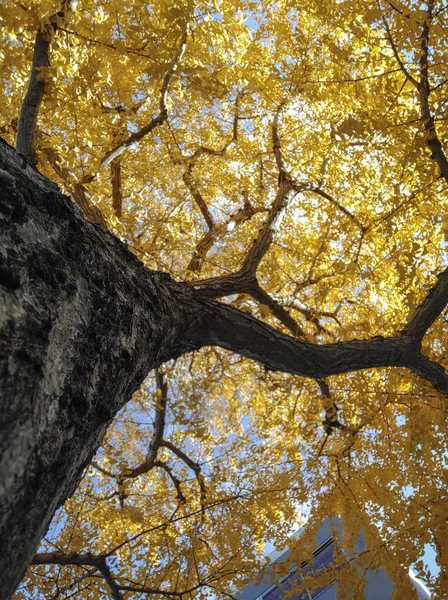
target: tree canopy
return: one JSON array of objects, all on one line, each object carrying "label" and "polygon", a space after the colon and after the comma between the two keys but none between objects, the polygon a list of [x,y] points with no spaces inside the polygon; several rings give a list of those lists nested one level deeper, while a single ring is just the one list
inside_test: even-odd
[{"label": "tree canopy", "polygon": [[[26,0],[0,3],[2,30],[0,84],[3,95],[0,134],[75,200],[87,218],[121,238],[148,268],[165,272],[201,291],[204,298],[219,299],[303,341],[320,344],[406,336],[427,358],[412,370],[400,367],[362,369],[362,363],[330,371],[337,374],[315,379],[275,371],[225,350],[207,347],[177,359],[150,376],[116,419],[77,490],[56,515],[16,598],[142,598],[152,594],[180,598],[230,597],[262,569],[264,543],[282,545],[295,526],[307,519],[310,533],[328,516],[341,515],[345,522],[343,547],[348,552],[362,527],[369,549],[352,564],[340,547],[337,560],[346,590],[359,565],[364,569],[383,566],[394,580],[396,598],[413,594],[403,566],[412,564],[440,599],[448,588],[447,353],[447,219],[447,6],[439,0],[407,0],[237,1]],[[428,544],[436,551],[440,574],[432,580],[421,559]],[[311,552],[304,539],[294,547],[293,558]]]}]

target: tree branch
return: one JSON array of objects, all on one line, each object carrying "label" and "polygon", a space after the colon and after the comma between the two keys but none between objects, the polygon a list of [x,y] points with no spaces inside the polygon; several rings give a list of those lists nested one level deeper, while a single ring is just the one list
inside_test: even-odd
[{"label": "tree branch", "polygon": [[[276,318],[291,332],[294,337],[299,337],[306,338],[305,334],[296,321],[290,314],[290,313],[268,294],[257,284],[257,288],[252,293],[252,297],[258,301],[269,307]],[[327,435],[331,435],[333,428],[344,429],[346,428],[338,419],[338,409],[332,398],[328,384],[324,379],[316,379],[323,398],[323,407],[325,411],[325,418],[323,425]]]},{"label": "tree branch", "polygon": [[256,281],[255,276],[245,270],[241,270],[236,273],[224,276],[219,276],[206,279],[187,282],[187,284],[193,287],[200,292],[203,298],[212,299],[243,293],[251,293]]},{"label": "tree branch", "polygon": [[171,479],[176,489],[177,493],[177,497],[178,501],[182,504],[186,504],[186,499],[182,491],[180,486],[181,482],[176,476],[170,466],[164,462],[157,459],[154,463],[154,467],[158,467],[163,469],[168,475]]},{"label": "tree branch", "polygon": [[250,293],[253,298],[258,302],[268,307],[274,315],[291,333],[294,337],[304,337],[304,331],[300,326],[284,307],[282,306],[275,300],[257,283],[257,285]]},{"label": "tree branch", "polygon": [[290,200],[290,192],[292,188],[292,184],[288,179],[280,178],[277,193],[266,221],[253,243],[246,256],[241,270],[254,276],[262,259],[268,250],[273,239],[274,234],[280,225]]},{"label": "tree branch", "polygon": [[191,163],[183,174],[182,177],[185,185],[198,206],[205,221],[210,230],[214,227],[214,220],[202,195],[196,184],[192,175],[192,170],[193,166]]},{"label": "tree branch", "polygon": [[290,191],[300,193],[306,190],[312,191],[324,198],[333,204],[354,222],[361,231],[364,231],[364,227],[360,223],[357,217],[339,203],[331,196],[325,192],[318,186],[314,186],[308,182],[298,182],[293,179],[286,168],[282,152],[278,129],[280,116],[285,104],[284,100],[278,108],[275,115],[272,128],[272,136],[273,150],[279,172],[279,183],[277,193],[268,217],[258,236],[253,243],[244,261],[242,269],[254,275],[263,257],[269,248],[275,232],[278,228],[289,203],[290,199]]},{"label": "tree branch", "polygon": [[[104,474],[113,478],[118,482],[119,487],[123,484],[124,480],[130,478],[135,478],[141,475],[149,472],[156,467],[163,469],[167,473],[174,485],[176,490],[179,503],[186,504],[186,499],[181,489],[181,483],[168,464],[156,458],[160,447],[164,446],[170,449],[190,467],[195,473],[199,483],[201,491],[201,504],[205,497],[205,488],[203,482],[202,473],[198,464],[193,461],[184,453],[172,444],[163,440],[165,426],[168,386],[165,378],[163,374],[160,370],[156,370],[157,402],[154,424],[154,432],[149,447],[148,453],[145,461],[133,469],[124,471],[122,474],[116,475],[98,465],[96,462],[92,461],[91,465]],[[123,493],[121,499],[123,499]]]},{"label": "tree branch", "polygon": [[47,19],[40,25],[35,39],[30,79],[25,97],[21,107],[16,142],[16,151],[35,167],[37,162],[36,157],[36,135],[38,114],[45,92],[45,83],[46,75],[45,70],[49,67],[50,61],[49,57],[51,43],[57,30],[66,24],[72,14],[76,9],[78,0],[63,0],[61,10]]},{"label": "tree branch", "polygon": [[204,506],[206,498],[206,491],[205,484],[201,469],[198,463],[195,462],[186,454],[180,449],[172,443],[166,440],[162,440],[161,445],[162,446],[167,448],[173,452],[179,458],[194,472],[199,485],[200,491],[200,500],[201,506]]},{"label": "tree branch", "polygon": [[155,415],[153,436],[149,445],[148,453],[145,461],[135,468],[122,474],[122,478],[134,478],[144,473],[148,473],[155,465],[158,451],[163,441],[163,437],[165,425],[168,386],[163,374],[159,369],[156,372],[157,398],[157,403]]},{"label": "tree branch", "polygon": [[[367,231],[366,230],[365,226],[363,226],[355,215],[342,205],[334,198],[329,194],[320,188],[321,187],[315,186],[317,187],[310,187],[308,190],[315,193],[328,201],[336,207],[342,212],[363,232]],[[295,183],[293,189],[299,192],[303,190],[303,184],[298,184],[297,189]]]},{"label": "tree branch", "polygon": [[[204,146],[200,146],[191,156],[183,156],[179,146],[176,142],[180,152],[182,158],[178,159],[173,158],[174,164],[179,164],[186,163],[187,167],[182,176],[183,181],[200,210],[209,230],[198,243],[193,256],[188,267],[188,271],[196,271],[200,270],[203,259],[208,251],[213,245],[217,238],[224,229],[225,225],[216,225],[205,201],[195,181],[193,174],[194,169],[200,156],[207,154],[211,156],[223,156],[231,146],[237,141],[238,135],[239,109],[239,95],[237,95],[235,103],[235,110],[232,131],[232,136],[230,140],[226,142],[222,148],[218,150]],[[175,141],[176,139],[173,131],[171,131],[173,137]]]},{"label": "tree branch", "polygon": [[192,155],[185,157],[188,163],[193,169],[200,156],[204,154],[215,156],[223,156],[232,145],[237,141],[238,137],[239,111],[239,106],[240,94],[237,94],[235,101],[235,109],[232,127],[232,135],[231,139],[227,141],[221,149],[214,149],[203,145],[196,149]]},{"label": "tree branch", "polygon": [[[245,292],[251,293],[255,285],[254,279],[260,263],[272,243],[273,237],[280,225],[291,198],[290,191],[298,193],[308,190],[314,191],[335,205],[345,214],[364,232],[364,228],[353,214],[342,206],[328,194],[318,187],[314,187],[308,182],[301,183],[294,181],[287,171],[283,159],[278,131],[279,118],[285,103],[281,103],[277,111],[273,123],[272,130],[273,150],[279,170],[279,179],[277,193],[265,222],[247,253],[240,271],[236,274],[199,281],[192,283],[196,288],[206,290],[207,297],[214,298],[221,296]],[[210,232],[203,239],[203,244],[207,246],[211,245],[213,237]],[[198,206],[206,205],[201,197],[197,199]],[[210,215],[210,230],[216,228]],[[203,147],[195,153],[192,158],[204,151]],[[203,216],[207,219],[202,206]],[[233,127],[236,128],[236,121]]]},{"label": "tree branch", "polygon": [[116,216],[120,218],[122,214],[123,193],[122,189],[121,168],[121,161],[118,157],[110,163],[111,179],[112,188],[113,208]]},{"label": "tree branch", "polygon": [[110,477],[117,480],[117,476],[113,473],[107,469],[104,468],[95,461],[93,459],[90,463],[91,466],[104,475]]},{"label": "tree branch", "polygon": [[[322,326],[319,320],[319,317],[325,317],[333,319],[340,327],[340,323],[337,317],[338,307],[333,311],[329,311],[313,309],[309,309],[293,298],[291,299],[286,298],[282,305],[285,308],[291,308],[303,314],[305,318],[315,326],[318,332],[324,333],[332,335],[326,328]],[[273,300],[276,300],[275,295]]]},{"label": "tree branch", "polygon": [[[86,579],[94,575],[98,570],[97,566],[93,568],[88,570],[78,577],[74,579],[68,584],[58,589],[57,596],[55,596],[51,599],[53,600],[63,593],[68,591]],[[76,591],[75,594],[76,596]]]},{"label": "tree branch", "polygon": [[61,178],[65,185],[67,190],[75,201],[77,205],[81,208],[85,218],[91,222],[100,224],[103,230],[107,230],[107,224],[100,210],[90,202],[90,194],[84,185],[80,183],[76,183],[72,186],[72,175],[68,169],[63,166],[63,162],[57,151],[49,147],[43,147],[42,152],[57,175]]},{"label": "tree branch", "polygon": [[[110,173],[112,192],[113,208],[116,216],[120,218],[122,214],[123,195],[121,165],[121,158],[119,157],[111,161],[110,166]],[[131,110],[126,110],[120,105],[113,107],[106,106],[99,100],[102,111],[107,113],[110,112],[117,112],[119,116],[120,121],[117,127],[115,128],[114,143],[120,143],[127,135],[126,122],[129,113],[133,113],[137,112],[139,105],[134,105]]]},{"label": "tree branch", "polygon": [[34,556],[30,564],[35,565],[56,564],[60,565],[89,566],[95,567],[95,570],[99,570],[103,576],[111,591],[112,595],[115,600],[124,600],[120,591],[120,587],[116,582],[107,564],[105,555],[94,555],[90,553],[81,554],[77,553],[65,553],[57,551],[55,552],[41,553]]},{"label": "tree branch", "polygon": [[[389,25],[385,16],[383,14],[382,20],[385,27],[387,40],[388,40],[393,53],[397,63],[398,63],[400,69],[407,79],[412,85],[418,89],[418,83],[416,79],[412,76],[410,74],[406,68],[400,56],[396,46],[393,40],[391,32]],[[378,9],[382,10],[379,0],[377,0]]]},{"label": "tree branch", "polygon": [[121,488],[125,479],[132,479],[149,472],[155,467],[162,468],[168,474],[176,489],[178,499],[180,503],[185,504],[186,500],[182,492],[179,479],[175,475],[170,467],[163,461],[157,460],[157,456],[159,448],[164,445],[163,438],[165,423],[168,387],[167,383],[163,374],[160,370],[156,370],[157,402],[154,424],[154,432],[149,447],[148,453],[145,461],[133,469],[126,470],[118,475],[102,467],[94,461],[91,461],[91,465],[100,472],[116,480],[119,488],[118,494],[121,504],[125,496]]},{"label": "tree branch", "polygon": [[141,594],[155,595],[159,595],[164,596],[170,598],[182,598],[183,593],[177,592],[171,592],[153,588],[148,588],[143,586],[122,585],[124,586],[120,586],[120,590],[126,592],[126,591],[133,592]]},{"label": "tree branch", "polygon": [[[254,299],[269,307],[276,318],[291,332],[294,337],[306,337],[304,332],[294,318],[290,314],[290,313],[268,294],[257,284],[257,287],[253,290],[251,294]],[[332,398],[328,384],[324,379],[318,379],[317,382],[323,398],[323,407],[325,411],[325,418],[323,425],[327,435],[331,435],[333,428],[344,429],[346,428],[338,419],[338,409]]]},{"label": "tree branch", "polygon": [[322,379],[332,375],[364,369],[387,367],[406,367],[428,380],[437,389],[448,395],[448,375],[443,368],[424,357],[416,350],[414,341],[406,336],[390,338],[376,337],[366,340],[356,340],[322,345],[294,339],[259,321],[250,315],[239,311],[230,306],[214,302],[207,302],[204,306],[198,323],[194,324],[183,334],[185,343],[191,348],[198,348],[209,345],[221,347],[257,361],[271,369],[317,379]]},{"label": "tree branch", "polygon": [[203,262],[208,252],[221,235],[225,235],[228,231],[232,231],[243,223],[249,221],[256,213],[265,212],[269,209],[261,208],[253,208],[249,200],[247,192],[244,190],[244,206],[238,210],[224,223],[218,225],[214,224],[198,243],[188,266],[186,270],[193,272],[200,272]]},{"label": "tree branch", "polygon": [[74,552],[72,553],[64,553],[60,551],[51,552],[39,553],[34,556],[30,564],[35,565],[54,564],[65,565],[88,566],[93,566],[100,570],[100,565],[104,557],[100,555],[94,555],[90,553],[85,553],[83,554]]},{"label": "tree branch", "polygon": [[427,16],[423,24],[421,38],[421,54],[419,62],[420,72],[420,80],[416,86],[419,92],[420,108],[423,122],[427,137],[427,144],[431,151],[431,158],[434,159],[439,169],[441,175],[448,183],[448,162],[441,143],[438,137],[433,116],[431,112],[429,101],[431,90],[429,80],[429,68],[428,64],[430,24],[433,17],[434,0],[429,0],[427,4]]},{"label": "tree branch", "polygon": [[415,344],[420,345],[423,338],[432,324],[445,308],[448,302],[448,268],[437,276],[437,282],[432,288],[422,303],[416,309],[412,317],[403,331],[403,336],[406,336],[413,340]]},{"label": "tree branch", "polygon": [[166,102],[167,98],[169,85],[172,78],[177,70],[185,51],[189,32],[189,23],[187,20],[184,36],[181,42],[179,50],[176,55],[170,68],[165,74],[162,83],[159,105],[159,112],[151,121],[136,132],[133,133],[124,140],[115,146],[113,149],[106,153],[101,162],[100,169],[107,166],[127,149],[131,145],[138,142],[157,127],[166,121],[168,117],[168,111]]},{"label": "tree branch", "polygon": [[196,245],[193,255],[187,267],[187,271],[194,272],[199,272],[208,252],[213,246],[219,237],[221,232],[225,230],[225,224],[216,226],[214,223]]},{"label": "tree branch", "polygon": [[120,587],[115,580],[108,566],[105,558],[103,558],[101,566],[99,568],[103,576],[111,591],[114,600],[123,600],[123,597],[120,591]]},{"label": "tree branch", "polygon": [[244,260],[243,265],[238,273],[190,282],[188,283],[204,293],[204,297],[212,299],[240,293],[249,293],[253,296],[253,290],[257,288],[256,272],[261,261],[268,250],[291,199],[289,194],[291,190],[299,193],[305,190],[315,191],[337,206],[346,215],[364,232],[365,228],[361,225],[356,216],[351,213],[320,188],[313,188],[306,182],[302,183],[294,182],[289,176],[280,180],[278,190],[268,216],[257,237],[253,242]]},{"label": "tree branch", "polygon": [[272,139],[273,151],[275,158],[280,178],[286,178],[290,177],[285,165],[281,147],[280,139],[278,130],[279,124],[279,120],[282,112],[286,104],[285,98],[280,104],[277,109],[273,122],[272,131]]}]

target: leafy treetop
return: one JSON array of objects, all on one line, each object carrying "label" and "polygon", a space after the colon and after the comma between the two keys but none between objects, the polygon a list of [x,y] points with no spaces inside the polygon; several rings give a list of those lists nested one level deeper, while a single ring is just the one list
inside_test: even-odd
[{"label": "leafy treetop", "polygon": [[[422,342],[425,356],[446,367],[446,284],[442,274],[439,312],[424,322],[410,320],[446,266],[448,183],[446,98],[447,8],[441,1],[387,0],[258,1],[122,0],[24,0],[0,4],[2,31],[0,83],[3,94],[0,133],[30,160],[74,198],[87,216],[121,237],[149,268],[166,272],[301,339],[320,343],[398,335],[405,327]],[[395,597],[414,597],[403,566],[413,564],[440,599],[448,586],[446,389],[405,369],[362,370],[317,381],[270,371],[253,362],[213,348],[183,357],[149,379],[120,414],[77,491],[58,514],[16,598],[141,598],[151,594],[180,598],[230,597],[261,569],[263,544],[268,540],[281,546],[292,528],[306,516],[310,533],[328,516],[343,515],[345,528],[339,554],[341,589],[363,595],[356,568],[384,567],[395,582]],[[427,543],[436,550],[440,574],[431,580],[420,559]],[[365,532],[368,550],[351,564],[343,552],[354,544],[359,527]],[[293,547],[292,558],[310,553],[306,538]]]}]

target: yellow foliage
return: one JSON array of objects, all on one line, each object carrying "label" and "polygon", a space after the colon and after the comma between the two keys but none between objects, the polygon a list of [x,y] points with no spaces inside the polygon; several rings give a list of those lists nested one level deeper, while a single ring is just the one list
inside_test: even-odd
[{"label": "yellow foliage", "polygon": [[[166,271],[179,280],[205,279],[237,271],[270,214],[279,186],[279,162],[272,136],[276,117],[284,171],[304,188],[290,196],[256,274],[269,299],[249,293],[229,298],[236,306],[287,332],[288,324],[278,316],[278,306],[299,324],[302,338],[322,343],[398,334],[446,265],[448,187],[427,144],[433,135],[422,117],[419,92],[412,82],[420,80],[422,26],[427,16],[424,4],[332,0],[259,2],[221,0],[201,1],[81,0],[68,25],[57,31],[51,43],[50,67],[41,71],[47,89],[39,113],[37,139],[39,169],[70,193],[81,183],[109,226],[150,269]],[[269,540],[281,546],[297,523],[310,514],[310,530],[329,515],[341,514],[347,524],[346,543],[348,553],[362,527],[370,554],[359,563],[387,569],[398,590],[408,594],[402,566],[418,562],[428,543],[439,550],[440,577],[432,582],[435,598],[446,598],[447,567],[447,399],[408,370],[377,369],[328,378],[329,397],[313,381],[273,372],[221,350],[205,349],[166,366],[167,400],[164,438],[181,450],[198,469],[166,446],[158,448],[156,465],[136,478],[131,470],[145,461],[154,432],[155,414],[163,409],[163,394],[151,376],[116,420],[77,491],[56,516],[42,547],[110,555],[110,566],[119,584],[185,593],[187,597],[221,597],[251,581],[263,566],[262,545]],[[12,145],[30,71],[34,40],[39,24],[60,9],[57,0],[0,3],[2,34],[0,82],[2,97],[0,132]],[[102,598],[111,591],[101,577],[87,577],[79,566],[33,566],[16,598],[49,598],[63,588],[63,597]],[[447,148],[446,90],[447,33],[443,3],[434,2],[430,41],[430,109],[443,150]],[[426,354],[446,367],[447,321],[442,314],[423,341]],[[165,102],[168,118],[146,135],[127,144],[119,158],[104,166],[108,154],[158,116],[165,81],[169,72]],[[346,429],[324,428],[322,420],[334,413]],[[352,590],[353,573],[348,569],[341,576]],[[420,574],[429,582],[421,562]]]}]

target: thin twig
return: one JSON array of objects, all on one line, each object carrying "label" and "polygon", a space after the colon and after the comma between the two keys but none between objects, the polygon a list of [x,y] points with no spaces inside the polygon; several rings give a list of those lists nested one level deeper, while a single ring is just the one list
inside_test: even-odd
[{"label": "thin twig", "polygon": [[200,500],[201,506],[205,506],[206,494],[206,489],[204,480],[201,468],[199,464],[194,461],[186,454],[180,449],[171,442],[163,439],[160,445],[167,448],[173,452],[179,458],[194,472],[200,489]]},{"label": "thin twig", "polygon": [[[416,79],[409,73],[400,57],[399,53],[395,44],[392,37],[391,31],[389,25],[385,16],[383,14],[382,19],[386,31],[386,35],[395,58],[398,64],[400,69],[407,79],[414,87],[418,89],[418,83]],[[377,0],[378,9],[382,10],[379,0]]]}]

